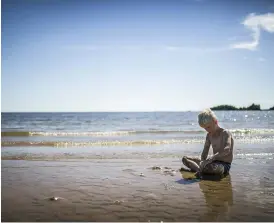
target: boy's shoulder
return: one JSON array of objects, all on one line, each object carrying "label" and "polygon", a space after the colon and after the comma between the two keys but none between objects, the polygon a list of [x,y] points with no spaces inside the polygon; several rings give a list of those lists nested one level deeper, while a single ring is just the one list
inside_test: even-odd
[{"label": "boy's shoulder", "polygon": [[232,133],[227,129],[221,128],[221,132],[223,136],[228,136],[232,137]]},{"label": "boy's shoulder", "polygon": [[[220,128],[220,133],[218,137],[223,136],[228,136],[232,137],[232,134],[228,129]],[[206,138],[211,138],[210,134],[208,133],[207,132]]]}]

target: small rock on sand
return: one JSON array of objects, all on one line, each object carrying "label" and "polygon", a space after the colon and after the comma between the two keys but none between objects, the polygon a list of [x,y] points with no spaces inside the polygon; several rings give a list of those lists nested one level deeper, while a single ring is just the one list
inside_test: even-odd
[{"label": "small rock on sand", "polygon": [[158,166],[154,166],[153,165],[152,170],[161,170],[162,168]]},{"label": "small rock on sand", "polygon": [[169,167],[164,167],[164,169],[172,169]]},{"label": "small rock on sand", "polygon": [[124,202],[120,200],[119,200],[115,200],[114,203],[116,204],[120,204]]},{"label": "small rock on sand", "polygon": [[146,195],[145,194],[145,199],[157,199],[158,198],[155,194],[151,193],[150,193]]}]

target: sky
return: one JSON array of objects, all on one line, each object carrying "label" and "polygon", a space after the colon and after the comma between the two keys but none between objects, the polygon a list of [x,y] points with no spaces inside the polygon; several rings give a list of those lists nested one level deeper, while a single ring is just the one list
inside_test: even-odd
[{"label": "sky", "polygon": [[41,111],[45,112],[64,111],[194,111],[221,104],[229,104],[237,106],[247,106],[253,103],[259,103],[264,110],[274,105],[274,0],[240,0],[236,1],[214,0],[168,0],[164,1],[140,0],[73,0],[2,0],[1,13],[2,17],[1,28],[2,39],[1,66],[1,112]]}]

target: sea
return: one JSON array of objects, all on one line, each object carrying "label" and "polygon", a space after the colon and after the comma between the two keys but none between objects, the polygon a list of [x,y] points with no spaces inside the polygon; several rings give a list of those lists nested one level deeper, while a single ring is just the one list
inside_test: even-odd
[{"label": "sea", "polygon": [[[146,152],[152,152],[142,148],[157,146],[165,149],[162,157],[178,155],[179,150],[186,145],[194,144],[203,144],[206,132],[198,125],[197,118],[198,112],[100,112],[98,113],[2,113],[1,128],[2,158],[26,159],[30,160],[37,159],[53,159],[92,158],[89,152],[95,149],[101,151],[103,157],[112,158],[117,157],[108,151],[113,151],[118,147],[129,147],[132,148],[125,153],[120,155],[133,157],[148,156]],[[220,126],[231,131],[235,139],[237,144],[247,144],[251,146],[255,144],[266,144],[273,145],[274,139],[274,111],[217,111],[216,113],[218,120]],[[265,151],[261,149],[256,151],[251,152],[248,148],[246,151],[236,152],[236,156],[245,156],[251,158],[262,157],[269,158],[273,158],[273,151]],[[68,153],[63,153],[58,148],[71,148]],[[168,147],[178,148],[178,151],[169,151]],[[151,153],[152,156],[162,156],[158,153]]]},{"label": "sea", "polygon": [[[181,159],[183,155],[192,155],[199,156],[202,151],[206,133],[198,124],[198,112],[188,111],[184,112],[83,112],[75,113],[69,112],[41,113],[1,113],[2,201],[2,221],[37,221],[79,220],[88,221],[180,221],[227,220],[242,221],[255,219],[267,221],[274,218],[274,111],[215,111],[220,126],[230,131],[235,139],[234,156],[229,182],[233,184],[230,188],[234,193],[231,208],[218,208],[223,198],[215,199],[205,194],[206,203],[201,202],[202,197],[197,195],[198,187],[192,186],[186,194],[184,187],[176,182],[182,178],[178,170],[182,165]],[[164,171],[160,172],[150,171],[153,166],[174,170],[174,174],[167,177]],[[46,199],[52,196],[60,196],[65,197],[57,204]],[[178,207],[179,203],[189,210],[184,215]],[[220,194],[226,194],[216,183],[214,191],[220,190]],[[244,204],[246,208],[239,215],[239,207]],[[208,203],[211,208],[217,206],[216,210],[208,211]],[[178,194],[185,198],[178,201]],[[196,204],[191,202],[196,199]]]}]

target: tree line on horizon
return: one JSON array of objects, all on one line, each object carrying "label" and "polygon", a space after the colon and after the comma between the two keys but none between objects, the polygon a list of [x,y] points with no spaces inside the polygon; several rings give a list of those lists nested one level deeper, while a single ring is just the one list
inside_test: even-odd
[{"label": "tree line on horizon", "polygon": [[[211,108],[211,110],[254,110],[252,111],[257,110],[259,111],[262,110],[260,104],[253,104],[255,103],[251,104],[250,106],[246,107],[241,107],[237,108],[236,106],[228,105],[219,105]],[[265,110],[274,110],[274,106],[268,109]]]}]

